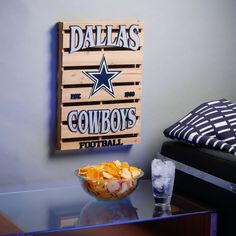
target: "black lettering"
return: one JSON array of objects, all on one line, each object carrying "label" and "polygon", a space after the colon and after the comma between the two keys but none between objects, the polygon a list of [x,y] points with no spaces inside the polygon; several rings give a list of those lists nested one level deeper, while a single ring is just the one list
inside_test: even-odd
[{"label": "black lettering", "polygon": [[135,92],[133,91],[129,91],[131,92],[125,92],[124,96],[125,94],[125,97],[134,97],[135,96]]},{"label": "black lettering", "polygon": [[81,94],[79,93],[75,94],[71,94],[71,99],[81,99]]},{"label": "black lettering", "polygon": [[103,147],[110,146],[114,146],[123,145],[123,143],[121,143],[121,139],[113,139],[109,140],[105,140],[97,141],[84,142],[80,142],[80,149],[94,148]]}]

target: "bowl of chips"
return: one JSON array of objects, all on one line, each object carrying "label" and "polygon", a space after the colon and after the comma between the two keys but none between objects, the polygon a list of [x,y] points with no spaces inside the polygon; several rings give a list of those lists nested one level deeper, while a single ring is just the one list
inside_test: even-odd
[{"label": "bowl of chips", "polygon": [[123,198],[127,196],[134,191],[138,184],[139,179],[144,175],[143,171],[136,167],[131,166],[126,162],[121,162],[118,160],[111,162],[105,162],[98,165],[92,165],[81,168],[76,169],[75,174],[79,179],[84,190],[94,197],[101,200],[115,200]]}]

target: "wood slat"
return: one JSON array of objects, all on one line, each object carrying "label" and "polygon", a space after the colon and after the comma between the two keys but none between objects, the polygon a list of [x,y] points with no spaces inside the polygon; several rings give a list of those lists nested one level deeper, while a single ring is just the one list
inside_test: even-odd
[{"label": "wood slat", "polygon": [[63,59],[62,63],[64,67],[67,66],[89,66],[100,65],[101,59],[104,54],[105,57],[109,68],[109,65],[123,65],[140,64],[142,63],[142,59],[143,55],[142,51],[106,51],[102,52],[96,51],[81,51],[70,54],[69,52],[63,52]]},{"label": "wood slat", "polygon": [[71,132],[68,127],[68,125],[64,124],[61,125],[62,133],[62,139],[71,138],[79,138],[84,137],[82,138],[93,137],[112,136],[116,137],[114,136],[121,135],[134,134],[138,134],[140,131],[140,120],[139,118],[136,122],[135,126],[132,128],[116,132],[117,133],[114,133],[111,131],[106,134],[90,134],[84,133],[86,134],[82,134],[79,132]]},{"label": "wood slat", "polygon": [[57,134],[56,147],[58,149],[60,149],[61,129],[60,125],[61,119],[61,110],[62,98],[61,89],[60,89],[62,85],[62,54],[63,37],[62,30],[62,23],[59,23],[58,26],[58,69],[57,74],[58,78],[57,85],[57,125],[56,136]]},{"label": "wood slat", "polygon": [[[66,88],[62,89],[62,103],[84,102],[101,101],[114,101],[121,100],[140,99],[141,97],[141,85],[131,85],[127,86],[113,86],[115,97],[113,97],[107,92],[104,89],[100,90],[92,96],[90,96],[91,91],[93,87],[77,88]],[[80,93],[82,98],[78,99],[71,99],[71,94],[77,94]],[[135,96],[133,97],[125,97],[125,92],[135,92]]]},{"label": "wood slat", "polygon": [[[80,147],[80,142],[84,142],[82,141],[77,141],[65,142],[61,141],[60,146],[61,144],[61,150],[66,150],[79,149]],[[131,144],[136,144],[140,143],[140,136],[136,136],[138,137],[124,138],[119,138],[123,144],[123,145],[127,145],[133,143]],[[110,139],[113,140],[115,139]],[[104,140],[106,140],[105,138]]]},{"label": "wood slat", "polygon": [[[91,71],[88,69],[85,69],[81,70],[63,70],[62,73],[62,84],[64,85],[83,84],[93,84],[95,83],[82,72],[85,71]],[[122,73],[121,71],[120,75],[115,78],[112,82],[114,83],[133,82],[139,82],[141,81],[142,73],[142,69],[140,68],[132,68],[128,69],[121,69]],[[110,69],[111,72],[114,69]],[[114,70],[118,70],[120,69],[116,69]],[[95,70],[90,70],[93,71]]]},{"label": "wood slat", "polygon": [[0,213],[0,235],[23,235],[23,230],[18,227],[20,226],[18,226],[6,216]]},{"label": "wood slat", "polygon": [[136,108],[136,116],[138,116],[139,117],[141,113],[141,102],[135,102],[133,103],[127,103],[109,104],[102,104],[98,105],[76,106],[70,106],[62,107],[62,111],[61,118],[62,116],[62,121],[67,121],[67,117],[69,112],[73,110],[79,110],[77,111],[86,110],[92,110],[107,109],[112,110],[116,108]]},{"label": "wood slat", "polygon": [[138,24],[140,29],[143,29],[144,27],[144,22],[140,20],[135,20],[137,21],[131,20],[124,20],[126,21],[118,20],[102,20],[98,21],[94,20],[90,20],[86,21],[82,21],[64,22],[60,22],[62,25],[62,29],[65,30],[69,30],[69,27],[72,25],[78,25],[82,28],[84,28],[88,25],[102,25],[104,30],[106,25],[113,25],[113,29],[119,29],[119,26],[122,25],[126,25],[127,28],[134,24]]},{"label": "wood slat", "polygon": [[[63,42],[63,49],[69,49],[70,47],[70,33],[64,33]],[[144,34],[142,31],[140,34],[139,32],[140,46],[142,49],[144,42]],[[118,37],[117,36],[117,32],[115,32],[112,34],[112,38]],[[102,35],[102,38],[104,38],[104,32]],[[95,37],[95,32],[94,34],[94,39]]]}]

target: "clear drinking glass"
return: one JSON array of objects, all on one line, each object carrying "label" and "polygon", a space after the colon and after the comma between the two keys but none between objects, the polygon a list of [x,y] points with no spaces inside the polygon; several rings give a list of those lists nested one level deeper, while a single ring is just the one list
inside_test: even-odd
[{"label": "clear drinking glass", "polygon": [[155,201],[155,205],[168,205],[170,204],[172,195],[175,176],[175,162],[165,157],[160,154],[158,154],[156,158],[152,161],[151,167],[152,177],[152,182],[153,194]]}]

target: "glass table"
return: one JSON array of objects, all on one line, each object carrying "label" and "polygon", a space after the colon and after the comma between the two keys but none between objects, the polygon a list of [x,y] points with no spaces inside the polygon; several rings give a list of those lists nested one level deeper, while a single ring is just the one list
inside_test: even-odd
[{"label": "glass table", "polygon": [[174,235],[214,235],[216,230],[216,213],[213,211],[185,197],[180,194],[174,193],[171,206],[162,209],[155,207],[152,195],[151,180],[141,180],[137,188],[129,197],[116,201],[98,201],[94,199],[85,192],[80,185],[69,186],[38,190],[7,193],[0,194],[0,235],[68,235],[87,235],[129,235],[145,235],[171,235],[172,231],[177,233]]}]

